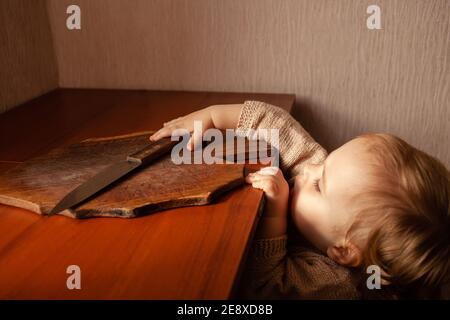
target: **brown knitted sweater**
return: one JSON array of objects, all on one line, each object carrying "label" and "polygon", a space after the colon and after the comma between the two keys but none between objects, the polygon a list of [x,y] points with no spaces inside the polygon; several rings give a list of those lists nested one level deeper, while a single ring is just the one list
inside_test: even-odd
[{"label": "brown knitted sweater", "polygon": [[[267,298],[280,299],[356,299],[360,297],[357,290],[350,270],[336,263],[316,250],[308,247],[294,237],[290,237],[289,242],[286,235],[276,238],[255,240],[251,247],[243,277],[240,295],[244,298],[255,299]],[[279,129],[279,139],[280,167],[287,179],[301,173],[304,165],[308,163],[320,163],[326,158],[326,152],[301,126],[289,113],[278,107],[263,102],[253,101],[246,101],[240,115],[237,127],[238,132],[245,135],[246,130],[262,128],[269,129]]]}]

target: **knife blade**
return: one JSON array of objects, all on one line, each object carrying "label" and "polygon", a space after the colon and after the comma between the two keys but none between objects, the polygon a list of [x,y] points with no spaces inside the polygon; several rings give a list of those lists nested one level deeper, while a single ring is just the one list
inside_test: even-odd
[{"label": "knife blade", "polygon": [[133,154],[128,156],[122,161],[112,164],[83,183],[67,194],[64,198],[60,200],[48,214],[50,216],[76,205],[92,196],[120,178],[124,176],[137,168],[145,165],[155,160],[163,155],[179,142],[173,141],[169,138],[164,138],[155,142]]}]

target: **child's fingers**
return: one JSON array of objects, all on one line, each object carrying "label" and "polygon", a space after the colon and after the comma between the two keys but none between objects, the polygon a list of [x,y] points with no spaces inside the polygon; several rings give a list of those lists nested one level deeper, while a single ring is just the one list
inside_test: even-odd
[{"label": "child's fingers", "polygon": [[183,128],[175,128],[177,129],[173,129],[171,133],[171,136],[179,137],[180,136],[186,135],[190,135],[190,133],[187,129]]},{"label": "child's fingers", "polygon": [[162,138],[172,136],[170,135],[179,136],[186,134],[190,134],[188,130],[183,128],[180,128],[174,125],[170,125],[160,129],[152,135],[150,136],[150,140],[152,141],[156,141]]},{"label": "child's fingers", "polygon": [[154,134],[150,136],[150,140],[152,141],[156,141],[164,137],[170,136],[172,131],[172,128],[167,126],[168,127],[164,127],[155,132]]},{"label": "child's fingers", "polygon": [[179,121],[183,118],[185,117],[179,117],[174,119],[173,119],[167,122],[165,122],[164,121],[163,126],[167,126],[175,123]]},{"label": "child's fingers", "polygon": [[273,167],[265,167],[256,172],[260,173],[258,174],[267,175],[271,175],[273,176],[278,175],[282,172],[281,171],[278,167],[271,166]]},{"label": "child's fingers", "polygon": [[281,186],[279,185],[281,180],[280,181],[279,176],[272,175],[266,174],[262,174],[258,171],[259,172],[250,173],[246,178],[246,182],[250,184],[252,184],[253,187],[258,188],[263,188],[264,192],[270,196],[273,195],[277,194],[280,190]]},{"label": "child's fingers", "polygon": [[250,184],[255,180],[254,174],[252,173],[248,174],[245,178],[245,181]]},{"label": "child's fingers", "polygon": [[256,181],[252,182],[252,187],[257,189],[261,189],[261,190],[265,191],[267,183],[266,183],[263,181]]},{"label": "child's fingers", "polygon": [[258,183],[276,184],[276,182],[273,176],[263,175],[261,175],[256,173],[252,173],[248,175],[247,174],[246,180],[249,184]]},{"label": "child's fingers", "polygon": [[249,173],[245,178],[245,180],[249,183],[250,183],[255,180],[256,177],[256,173],[254,171],[253,173]]},{"label": "child's fingers", "polygon": [[256,172],[254,172],[247,175],[247,178],[252,181],[261,180],[268,180],[275,181],[275,176],[263,173],[261,173],[258,171]]},{"label": "child's fingers", "polygon": [[270,176],[258,173],[259,172],[252,172],[254,173],[249,173],[246,178],[250,181],[254,181],[264,179],[269,179],[270,177]]},{"label": "child's fingers", "polygon": [[252,187],[254,188],[263,190],[266,195],[270,197],[271,197],[277,194],[277,185],[270,179],[261,179],[252,182]]}]

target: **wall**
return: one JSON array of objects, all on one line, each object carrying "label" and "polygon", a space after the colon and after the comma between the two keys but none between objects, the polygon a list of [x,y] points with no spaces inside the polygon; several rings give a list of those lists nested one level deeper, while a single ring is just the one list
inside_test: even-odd
[{"label": "wall", "polygon": [[[226,0],[133,0],[76,0],[82,10],[82,31],[68,31],[65,27],[65,9],[73,0],[49,0],[48,5],[58,64],[61,87],[95,87],[270,92],[296,93],[298,99],[294,114],[320,143],[331,149],[357,134],[368,131],[387,131],[398,135],[441,159],[450,167],[450,152],[447,141],[450,136],[450,1],[400,0]],[[374,2],[382,8],[382,31],[371,31],[366,28],[366,7]]]},{"label": "wall", "polygon": [[58,84],[58,77],[56,59],[54,52],[48,16],[46,8],[46,0],[0,0],[0,113],[30,99],[56,88]]}]

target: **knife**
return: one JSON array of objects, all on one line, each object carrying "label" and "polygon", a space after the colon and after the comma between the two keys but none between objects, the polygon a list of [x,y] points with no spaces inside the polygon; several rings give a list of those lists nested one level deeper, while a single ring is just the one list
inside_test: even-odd
[{"label": "knife", "polygon": [[90,197],[120,178],[139,167],[143,166],[162,156],[171,149],[178,141],[171,141],[170,137],[168,138],[164,138],[152,143],[148,146],[131,155],[127,156],[124,160],[111,165],[84,182],[69,193],[61,200],[56,205],[48,214],[50,216],[76,205]]}]

